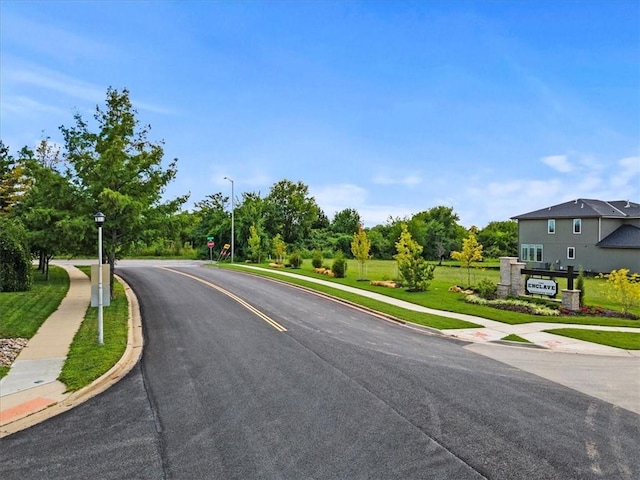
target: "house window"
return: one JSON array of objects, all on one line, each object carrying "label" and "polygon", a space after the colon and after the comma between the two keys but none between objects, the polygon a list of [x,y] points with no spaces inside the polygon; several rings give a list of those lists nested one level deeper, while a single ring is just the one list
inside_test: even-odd
[{"label": "house window", "polygon": [[581,219],[574,219],[573,222],[573,233],[576,234],[581,234]]},{"label": "house window", "polygon": [[567,259],[571,260],[575,259],[575,247],[567,247]]},{"label": "house window", "polygon": [[537,244],[522,244],[521,249],[521,260],[525,262],[543,262],[543,245]]},{"label": "house window", "polygon": [[548,234],[555,234],[555,219],[548,219]]}]

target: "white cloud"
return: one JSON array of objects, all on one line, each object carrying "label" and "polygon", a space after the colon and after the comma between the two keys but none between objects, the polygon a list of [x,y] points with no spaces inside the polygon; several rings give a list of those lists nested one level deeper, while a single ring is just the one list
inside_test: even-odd
[{"label": "white cloud", "polygon": [[9,97],[3,96],[0,102],[2,111],[26,117],[33,116],[37,116],[41,114],[46,114],[65,115],[69,113],[67,111],[58,107],[46,104],[25,96],[15,96]]},{"label": "white cloud", "polygon": [[380,173],[371,178],[371,182],[375,184],[382,185],[396,185],[413,186],[418,185],[422,183],[422,176],[418,173],[409,174],[402,176],[395,176],[388,173]]},{"label": "white cloud", "polygon": [[363,188],[353,184],[339,184],[335,185],[326,185],[318,187],[310,186],[310,194],[315,198],[316,202],[328,217],[331,219],[335,213],[348,208],[356,209],[362,215],[361,210],[367,198],[367,191]]},{"label": "white cloud", "polygon": [[373,227],[377,225],[382,225],[386,224],[390,217],[395,218],[404,218],[409,217],[418,212],[409,207],[396,205],[368,205],[357,210],[365,227]]},{"label": "white cloud", "polygon": [[613,188],[619,188],[628,186],[631,187],[635,186],[636,195],[639,195],[640,173],[640,157],[626,157],[618,160],[618,168],[613,171],[610,179],[610,183]]},{"label": "white cloud", "polygon": [[551,156],[542,157],[541,161],[545,164],[557,171],[563,173],[567,173],[573,171],[573,166],[569,163],[566,155],[551,155]]},{"label": "white cloud", "polygon": [[100,100],[104,95],[105,91],[103,87],[88,83],[48,69],[37,67],[29,69],[22,68],[9,70],[6,74],[3,82],[10,82],[22,85],[30,85],[50,90],[67,95],[74,98],[96,102]]},{"label": "white cloud", "polygon": [[15,44],[32,51],[41,52],[59,61],[79,61],[83,59],[110,58],[114,57],[114,50],[111,44],[97,40],[95,36],[79,35],[70,31],[61,29],[52,22],[37,22],[32,19],[13,14],[3,22],[3,37]]}]

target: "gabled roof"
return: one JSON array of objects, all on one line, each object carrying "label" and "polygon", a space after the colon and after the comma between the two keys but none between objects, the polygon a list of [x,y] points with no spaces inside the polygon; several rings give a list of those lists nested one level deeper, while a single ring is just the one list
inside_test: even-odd
[{"label": "gabled roof", "polygon": [[596,244],[596,246],[606,248],[640,248],[640,228],[633,225],[626,224],[621,226],[614,231],[602,240]]},{"label": "gabled roof", "polygon": [[623,219],[640,218],[640,204],[624,200],[614,201],[605,201],[590,199],[577,199],[571,201],[512,217],[511,218],[516,220],[525,219],[571,218],[588,218],[592,217],[601,218],[616,218]]}]

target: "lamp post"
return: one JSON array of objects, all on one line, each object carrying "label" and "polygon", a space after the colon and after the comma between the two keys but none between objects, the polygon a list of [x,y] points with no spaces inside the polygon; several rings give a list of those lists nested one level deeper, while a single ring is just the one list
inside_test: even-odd
[{"label": "lamp post", "polygon": [[230,178],[225,176],[224,179],[229,180],[231,183],[231,200],[232,212],[231,233],[231,263],[235,262],[234,261],[234,181]]},{"label": "lamp post", "polygon": [[102,227],[106,217],[102,212],[98,212],[93,216],[98,229],[98,344],[103,345],[103,292],[102,269]]}]

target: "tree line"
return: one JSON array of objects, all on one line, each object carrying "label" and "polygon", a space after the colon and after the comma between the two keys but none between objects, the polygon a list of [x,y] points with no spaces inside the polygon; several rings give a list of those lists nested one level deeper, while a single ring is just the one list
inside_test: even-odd
[{"label": "tree line", "polygon": [[[21,288],[17,266],[37,257],[42,272],[47,273],[49,261],[55,256],[96,255],[96,226],[92,216],[99,211],[104,212],[104,257],[114,270],[116,259],[133,255],[164,255],[208,257],[207,238],[214,238],[217,252],[225,244],[231,243],[231,198],[219,192],[208,195],[189,210],[185,209],[189,194],[168,200],[163,198],[166,188],[177,174],[177,158],[165,163],[163,142],[149,140],[150,126],[141,125],[127,90],[108,88],[104,106],[96,106],[91,124],[79,114],[74,115],[72,125],[59,127],[64,141],[60,148],[45,137],[34,150],[24,147],[14,154],[0,139],[0,291]],[[262,261],[274,256],[295,252],[309,259],[316,250],[329,258],[336,255],[353,256],[351,245],[355,235],[361,231],[362,222],[358,211],[351,207],[335,213],[331,219],[322,211],[303,182],[284,179],[273,184],[266,195],[248,191],[233,199],[235,257],[239,260]],[[461,248],[463,240],[472,232],[484,247],[485,258],[517,254],[517,225],[514,221],[492,222],[482,229],[461,227],[458,216],[451,207],[437,206],[405,218],[389,218],[385,224],[364,229],[372,258],[391,259],[398,253],[396,246],[404,230],[421,248],[420,255],[424,260],[442,261]]]}]

